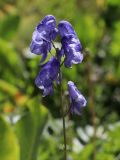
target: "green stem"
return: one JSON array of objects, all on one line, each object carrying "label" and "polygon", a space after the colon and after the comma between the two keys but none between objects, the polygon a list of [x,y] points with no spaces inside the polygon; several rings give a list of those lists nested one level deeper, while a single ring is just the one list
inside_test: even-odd
[{"label": "green stem", "polygon": [[65,118],[63,114],[63,128],[64,140],[64,159],[67,160],[67,153],[66,140],[66,135],[65,122]]},{"label": "green stem", "polygon": [[[63,124],[63,129],[64,143],[64,160],[67,160],[67,149],[66,136],[66,132],[65,121],[64,108],[63,103],[63,99],[62,86],[62,81],[61,79],[60,88],[60,97],[62,110],[62,114]],[[61,76],[61,71],[60,73],[60,78]]]}]

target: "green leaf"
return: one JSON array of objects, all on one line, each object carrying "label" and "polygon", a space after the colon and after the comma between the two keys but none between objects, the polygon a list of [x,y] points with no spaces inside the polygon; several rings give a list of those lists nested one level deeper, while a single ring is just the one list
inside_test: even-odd
[{"label": "green leaf", "polygon": [[2,116],[0,116],[0,160],[19,160],[19,148],[16,137],[12,129],[8,123],[6,122]]},{"label": "green leaf", "polygon": [[96,160],[101,160],[101,156],[102,158],[102,160],[115,160],[115,157],[111,154],[102,153],[98,153],[97,155],[96,153]]},{"label": "green leaf", "polygon": [[15,127],[16,132],[20,146],[20,160],[28,160],[30,159],[31,151],[31,147],[33,143],[33,139],[35,135],[35,128],[34,123],[32,119],[31,114],[28,110],[23,117],[18,121]]},{"label": "green leaf", "polygon": [[120,6],[120,1],[118,0],[107,0],[107,3],[114,6],[115,5],[116,6]]},{"label": "green leaf", "polygon": [[114,30],[112,36],[112,40],[111,44],[109,48],[110,48],[110,53],[113,54],[111,55],[116,57],[119,56],[120,52],[120,44],[119,46],[120,42],[120,37],[117,35],[120,35],[120,21],[119,21],[115,23],[114,26]]},{"label": "green leaf", "polygon": [[[6,41],[2,39],[0,39],[0,63],[3,68],[8,67],[8,71],[11,72],[13,72],[13,74],[17,74],[18,76],[18,72],[20,74],[22,74],[23,70],[23,63],[21,57],[17,53],[14,48],[12,44],[11,43]],[[0,70],[2,73],[2,67]],[[3,73],[5,74],[4,71]]]},{"label": "green leaf", "polygon": [[20,160],[36,160],[37,157],[38,147],[40,143],[41,134],[42,134],[45,124],[47,120],[47,113],[48,113],[46,109],[42,106],[37,103],[36,99],[34,99],[30,101],[27,108],[26,109],[24,113],[24,116],[16,123],[15,128],[16,133],[19,141],[21,152],[20,154],[21,156]]},{"label": "green leaf", "polygon": [[81,160],[85,160],[90,159],[90,158],[93,153],[93,144],[89,143],[91,144],[86,145],[82,151],[79,156],[81,157]]},{"label": "green leaf", "polygon": [[15,34],[17,30],[19,23],[20,18],[17,14],[13,15],[15,14],[7,14],[9,15],[5,14],[7,15],[1,20],[0,21],[0,37],[5,38],[3,39],[8,39],[8,40],[12,38]]}]

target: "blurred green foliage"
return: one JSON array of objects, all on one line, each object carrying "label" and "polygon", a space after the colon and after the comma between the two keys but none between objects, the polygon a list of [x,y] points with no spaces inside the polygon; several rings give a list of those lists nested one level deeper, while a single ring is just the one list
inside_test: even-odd
[{"label": "blurred green foliage", "polygon": [[[59,88],[55,88],[55,93],[53,97],[48,96],[44,98],[41,95],[41,91],[35,87],[34,80],[40,69],[39,65],[40,57],[36,56],[30,54],[29,47],[31,40],[32,33],[37,23],[47,14],[52,14],[56,17],[57,21],[64,19],[70,21],[74,27],[83,46],[84,60],[82,64],[73,66],[72,70],[68,69],[62,68],[63,74],[63,87],[66,91],[66,82],[70,80],[74,81],[87,98],[88,103],[86,108],[81,116],[69,115],[69,120],[67,119],[67,145],[69,159],[73,160],[87,160],[85,159],[93,160],[94,152],[94,133],[90,135],[91,130],[86,127],[91,126],[94,131],[93,122],[93,115],[91,109],[91,104],[95,111],[96,135],[96,156],[95,160],[120,160],[120,139],[119,141],[120,126],[119,122],[120,116],[120,35],[120,0],[68,0],[70,1],[64,0],[59,1],[55,0],[36,0],[32,1],[26,0],[1,0],[0,3],[0,160],[63,160],[63,147],[62,124],[60,117],[60,107]],[[68,104],[66,93],[64,104]],[[77,133],[80,128],[80,135]],[[102,132],[99,130],[102,126]],[[57,38],[56,42],[60,40]]]}]

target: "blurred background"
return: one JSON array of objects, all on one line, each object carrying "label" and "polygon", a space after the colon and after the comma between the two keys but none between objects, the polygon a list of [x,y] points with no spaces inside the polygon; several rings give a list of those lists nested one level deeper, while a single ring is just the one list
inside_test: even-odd
[{"label": "blurred background", "polygon": [[[84,110],[81,116],[70,115],[66,118],[67,142],[68,160],[120,160],[120,0],[60,0],[62,1],[55,0],[0,0],[0,160],[63,160],[63,146],[62,123],[60,116],[60,100],[58,90],[55,90],[55,96],[43,98],[40,90],[35,87],[34,80],[37,74],[40,69],[39,64],[41,56],[36,56],[30,53],[29,48],[33,31],[35,27],[42,18],[48,14],[53,14],[56,18],[57,22],[64,19],[68,21],[73,25],[80,40],[83,46],[84,62],[78,65],[74,65],[72,69],[63,69],[63,86],[66,91],[66,82],[70,80],[74,81],[77,86],[81,91],[88,101],[87,106]],[[57,39],[55,45],[59,43]]]}]

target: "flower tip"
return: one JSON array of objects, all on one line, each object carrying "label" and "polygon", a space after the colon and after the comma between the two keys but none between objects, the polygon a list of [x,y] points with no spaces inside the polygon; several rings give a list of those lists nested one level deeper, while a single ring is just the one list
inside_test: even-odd
[{"label": "flower tip", "polygon": [[70,81],[68,81],[68,86],[73,85],[74,85],[74,82]]},{"label": "flower tip", "polygon": [[47,18],[51,18],[55,19],[55,17],[53,15],[49,14],[44,17],[45,18],[46,17]]},{"label": "flower tip", "polygon": [[68,25],[72,27],[72,25],[70,24],[71,23],[65,20],[63,20],[59,22],[58,27],[61,26]]},{"label": "flower tip", "polygon": [[85,107],[87,104],[87,100],[85,98],[84,101],[83,107]]},{"label": "flower tip", "polygon": [[48,22],[48,21],[52,20],[56,21],[55,17],[52,15],[47,15],[42,19],[41,23],[42,22],[45,23],[43,22]]},{"label": "flower tip", "polygon": [[68,21],[63,20],[59,22],[58,27],[59,32],[62,38],[63,37],[73,34],[74,36],[75,34],[75,32],[72,26]]}]

